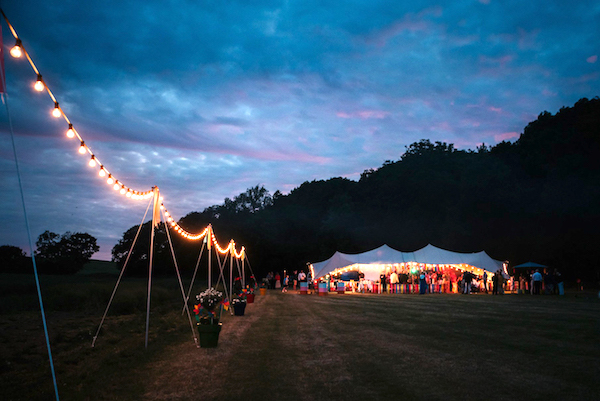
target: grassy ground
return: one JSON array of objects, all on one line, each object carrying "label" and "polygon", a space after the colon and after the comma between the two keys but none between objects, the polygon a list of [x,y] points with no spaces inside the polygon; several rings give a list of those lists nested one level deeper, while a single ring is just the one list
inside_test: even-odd
[{"label": "grassy ground", "polygon": [[[144,350],[145,281],[128,283],[117,310],[109,317],[94,349],[90,344],[104,307],[92,306],[111,294],[109,282],[79,283],[85,293],[99,300],[83,306],[49,311],[48,318],[61,397],[70,400],[218,400],[248,399],[305,400],[389,399],[468,400],[541,399],[584,400],[600,399],[599,375],[600,301],[595,297],[556,297],[461,295],[330,295],[323,297],[271,291],[248,306],[244,317],[225,316],[218,349],[198,349],[194,344],[187,319],[180,315],[181,297],[176,284],[166,280],[157,282],[152,310],[150,347]],[[0,390],[3,400],[52,400],[53,392],[39,313],[29,310],[14,312],[4,310],[0,316]],[[60,305],[59,295],[50,296],[49,304]],[[72,291],[67,298],[78,298]]]}]

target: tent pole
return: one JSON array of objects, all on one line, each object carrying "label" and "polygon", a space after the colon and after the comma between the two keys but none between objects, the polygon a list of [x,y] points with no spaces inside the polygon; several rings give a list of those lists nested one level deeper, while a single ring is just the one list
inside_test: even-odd
[{"label": "tent pole", "polygon": [[233,280],[233,253],[234,251],[233,244],[234,243],[230,242],[231,247],[230,252],[230,294],[233,294],[232,290]]},{"label": "tent pole", "polygon": [[208,250],[208,288],[212,288],[211,271],[211,258],[212,260],[211,248],[212,240],[213,236],[212,225],[209,224],[209,231],[206,235],[211,237],[208,240],[207,244]]},{"label": "tent pole", "polygon": [[148,346],[149,328],[150,307],[151,295],[152,273],[153,264],[154,238],[154,231],[156,226],[160,220],[159,192],[158,187],[153,187],[154,196],[153,213],[152,220],[151,237],[150,241],[149,260],[148,288],[147,291],[147,307],[146,320],[145,343],[146,350]]}]

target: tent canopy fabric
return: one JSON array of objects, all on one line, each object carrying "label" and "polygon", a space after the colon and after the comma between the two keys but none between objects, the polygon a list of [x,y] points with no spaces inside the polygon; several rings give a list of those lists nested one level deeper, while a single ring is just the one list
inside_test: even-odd
[{"label": "tent canopy fabric", "polygon": [[512,267],[515,268],[546,268],[547,266],[532,262],[528,262]]},{"label": "tent canopy fabric", "polygon": [[448,264],[452,265],[465,264],[483,269],[494,274],[498,270],[503,270],[503,262],[493,259],[484,251],[473,253],[467,253],[455,252],[436,247],[430,244],[420,249],[413,252],[404,252],[398,251],[384,244],[380,247],[372,250],[357,254],[347,254],[336,251],[333,256],[324,261],[312,264],[314,273],[314,278],[318,279],[336,270],[355,264],[388,264],[407,263],[411,262],[429,264]]}]

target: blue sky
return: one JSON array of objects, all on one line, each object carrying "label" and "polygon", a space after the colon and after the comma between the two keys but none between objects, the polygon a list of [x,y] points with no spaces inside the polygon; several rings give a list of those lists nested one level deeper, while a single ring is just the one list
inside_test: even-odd
[{"label": "blue sky", "polygon": [[[600,4],[596,1],[454,1],[447,4],[430,1],[249,1],[44,1],[2,2],[2,7],[64,111],[87,144],[112,174],[128,186],[142,191],[158,185],[167,208],[176,219],[232,197],[257,184],[286,193],[306,181],[341,176],[357,180],[362,171],[399,158],[408,145],[423,138],[451,143],[464,149],[516,139],[526,125],[544,111],[554,113],[584,97],[600,96]],[[88,157],[77,154],[78,142],[65,137],[66,122],[49,116],[53,105],[47,94],[33,91],[34,74],[25,60],[5,56],[9,115],[13,125],[28,215],[34,240],[45,230],[87,232],[97,238],[102,250],[94,257],[108,260],[111,248],[127,229],[141,221],[148,203],[119,196],[87,165]],[[0,112],[0,204],[4,211],[0,223],[0,244],[18,245],[28,252],[26,232],[10,138],[8,115],[4,106]],[[5,54],[15,42],[3,22]]]}]

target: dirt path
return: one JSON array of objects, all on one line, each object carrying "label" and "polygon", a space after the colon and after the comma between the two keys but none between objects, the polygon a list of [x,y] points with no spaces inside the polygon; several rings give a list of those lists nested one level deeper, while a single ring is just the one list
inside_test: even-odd
[{"label": "dirt path", "polygon": [[[315,297],[287,294],[271,291],[265,296],[257,296],[254,304],[247,305],[245,317],[228,317],[224,322],[218,347],[214,349],[197,349],[191,342],[170,347],[152,367],[146,376],[147,391],[143,398],[150,400],[222,400],[226,389],[227,398],[252,399],[267,399],[314,400],[318,394],[328,399],[327,395],[339,390],[340,383],[351,378],[343,367],[344,363],[329,338],[331,334],[324,331],[327,316],[317,316],[310,306]],[[327,379],[318,383],[319,388],[315,388],[314,378],[322,374]]]}]

